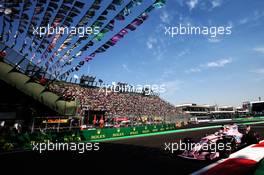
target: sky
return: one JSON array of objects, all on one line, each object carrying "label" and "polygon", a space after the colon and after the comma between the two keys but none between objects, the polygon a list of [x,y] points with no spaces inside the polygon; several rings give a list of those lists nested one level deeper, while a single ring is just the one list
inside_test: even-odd
[{"label": "sky", "polygon": [[[256,100],[260,97],[264,98],[264,26],[264,0],[167,0],[166,5],[160,9],[156,9],[149,14],[149,18],[140,26],[134,31],[129,32],[126,36],[113,47],[111,47],[105,52],[100,54],[94,59],[88,63],[78,72],[74,72],[71,76],[80,77],[82,74],[95,76],[108,84],[115,82],[125,82],[132,85],[152,85],[165,86],[165,92],[159,94],[162,98],[175,105],[185,103],[209,104],[230,105],[239,106],[244,101],[251,101]],[[196,26],[203,27],[219,26],[232,27],[232,33],[229,35],[218,35],[215,39],[207,35],[179,35],[172,37],[166,33],[165,28],[174,27],[178,27],[180,24],[186,26]],[[141,6],[132,11],[132,15],[126,18],[126,22],[131,21],[145,10],[153,1],[149,0],[144,0]],[[120,22],[116,25],[116,30],[107,34],[103,40],[84,54],[89,55],[93,49],[109,39],[114,34],[128,24]],[[80,16],[82,16],[91,3],[87,2],[85,7]],[[103,6],[107,6],[110,1],[104,1]],[[75,18],[75,24],[81,18]],[[72,62],[76,64],[81,58]],[[114,15],[110,13],[109,19]],[[22,44],[20,39],[17,44]],[[59,41],[62,42],[66,36]],[[16,45],[15,49],[20,49]],[[13,42],[10,40],[9,45]],[[125,0],[126,3],[130,1]]]},{"label": "sky", "polygon": [[[173,104],[189,103],[208,104],[230,105],[239,106],[244,101],[248,101],[256,100],[260,97],[264,98],[264,16],[264,1],[258,0],[168,0],[166,6],[151,13],[150,18],[141,26],[135,32],[131,33],[113,48],[109,49],[107,53],[101,55],[96,59],[86,65],[83,71],[106,81],[109,83],[118,81],[127,82],[133,85],[142,84],[152,84],[165,85],[166,92],[159,95]],[[213,39],[207,36],[186,35],[182,36],[172,37],[165,35],[165,27],[170,27],[177,26],[180,24],[189,24],[193,26],[232,26],[232,34],[218,37]]]}]

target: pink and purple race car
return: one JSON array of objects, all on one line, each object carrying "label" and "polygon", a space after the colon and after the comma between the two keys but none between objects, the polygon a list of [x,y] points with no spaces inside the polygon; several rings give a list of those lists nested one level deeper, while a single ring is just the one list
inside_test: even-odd
[{"label": "pink and purple race car", "polygon": [[238,125],[234,124],[230,125],[226,125],[222,127],[219,131],[213,134],[208,135],[202,138],[198,142],[194,142],[192,138],[186,138],[180,143],[184,145],[185,146],[181,146],[186,149],[180,151],[180,152],[179,156],[184,158],[200,160],[213,160],[219,158],[223,158],[227,157],[233,152],[241,148],[246,145],[253,144],[253,142],[258,142],[259,139],[258,139],[256,134],[252,134],[248,131],[246,131],[243,135],[240,131],[239,133]]}]

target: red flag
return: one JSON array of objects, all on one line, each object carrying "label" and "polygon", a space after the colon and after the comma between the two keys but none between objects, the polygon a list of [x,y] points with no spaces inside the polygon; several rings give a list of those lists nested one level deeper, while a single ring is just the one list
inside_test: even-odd
[{"label": "red flag", "polygon": [[104,119],[102,114],[101,117],[101,118],[99,122],[100,124],[100,128],[103,128],[104,126]]},{"label": "red flag", "polygon": [[93,125],[94,124],[95,125],[97,120],[96,117],[96,115],[94,115]]},{"label": "red flag", "polygon": [[101,115],[101,117],[100,122],[101,120],[104,121],[103,115]]}]

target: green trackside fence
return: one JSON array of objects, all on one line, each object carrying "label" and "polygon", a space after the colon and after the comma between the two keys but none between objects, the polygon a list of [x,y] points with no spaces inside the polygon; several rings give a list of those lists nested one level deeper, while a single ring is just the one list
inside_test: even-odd
[{"label": "green trackside fence", "polygon": [[[9,151],[15,149],[21,148],[28,149],[32,149],[32,143],[55,142],[96,142],[116,140],[128,138],[144,137],[158,135],[177,133],[192,131],[204,130],[209,129],[219,128],[223,125],[216,125],[196,127],[186,128],[177,128],[175,124],[159,124],[155,125],[147,125],[130,127],[118,128],[106,128],[90,130],[77,130],[61,132],[48,132],[44,133],[40,132],[19,134],[12,137],[6,137],[0,138],[0,153],[3,151]],[[264,121],[248,121],[246,122],[242,122],[239,124],[245,125],[249,124],[251,125],[260,124],[264,124]]]},{"label": "green trackside fence", "polygon": [[[6,151],[14,149],[12,147],[19,148],[30,149],[32,143],[43,143],[41,142],[47,143],[48,141],[53,142],[78,142],[82,141],[86,142],[117,138],[123,138],[127,136],[138,136],[156,133],[175,130],[176,128],[175,124],[160,124],[158,125],[148,125],[131,127],[117,128],[105,128],[99,129],[78,131],[56,132],[47,132],[45,133],[37,132],[30,134],[28,133],[15,135],[14,137],[4,138],[0,138],[0,152],[4,150]],[[12,146],[9,148],[11,149],[5,148],[10,145]]]},{"label": "green trackside fence", "polygon": [[[158,124],[156,125],[151,125],[139,126],[120,128],[106,128],[90,130],[85,130],[81,131],[82,138],[84,138],[86,142],[87,141],[91,141],[96,140],[96,141],[100,140],[104,140],[112,138],[115,139],[115,138],[119,138],[127,136],[138,136],[143,135],[160,132],[175,130],[179,130],[179,128],[177,128],[175,124]],[[258,121],[263,121],[264,117],[260,117],[258,118],[246,118],[248,119],[242,118],[238,118],[233,120],[233,122],[237,122],[247,124],[253,124],[256,122],[257,125]]]},{"label": "green trackside fence", "polygon": [[175,130],[176,128],[175,124],[161,124],[159,125],[153,125],[137,126],[133,127],[117,128],[107,128],[91,130],[85,130],[81,132],[86,141],[100,140],[101,139],[114,138],[128,136],[133,136],[137,135],[148,134],[158,132],[168,131],[171,130]]},{"label": "green trackside fence", "polygon": [[257,120],[261,121],[264,120],[264,116],[260,116],[262,117],[258,117],[244,118],[237,118],[233,119],[233,121],[238,122],[243,121],[241,122],[246,121],[259,121]]}]

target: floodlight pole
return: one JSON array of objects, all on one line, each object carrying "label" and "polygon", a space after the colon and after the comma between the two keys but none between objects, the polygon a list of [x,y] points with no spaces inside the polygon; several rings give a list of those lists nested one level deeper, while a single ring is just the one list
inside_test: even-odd
[{"label": "floodlight pole", "polygon": [[35,125],[34,127],[35,123],[35,118],[34,116],[32,124],[31,133],[35,132],[34,131],[34,129]]}]

